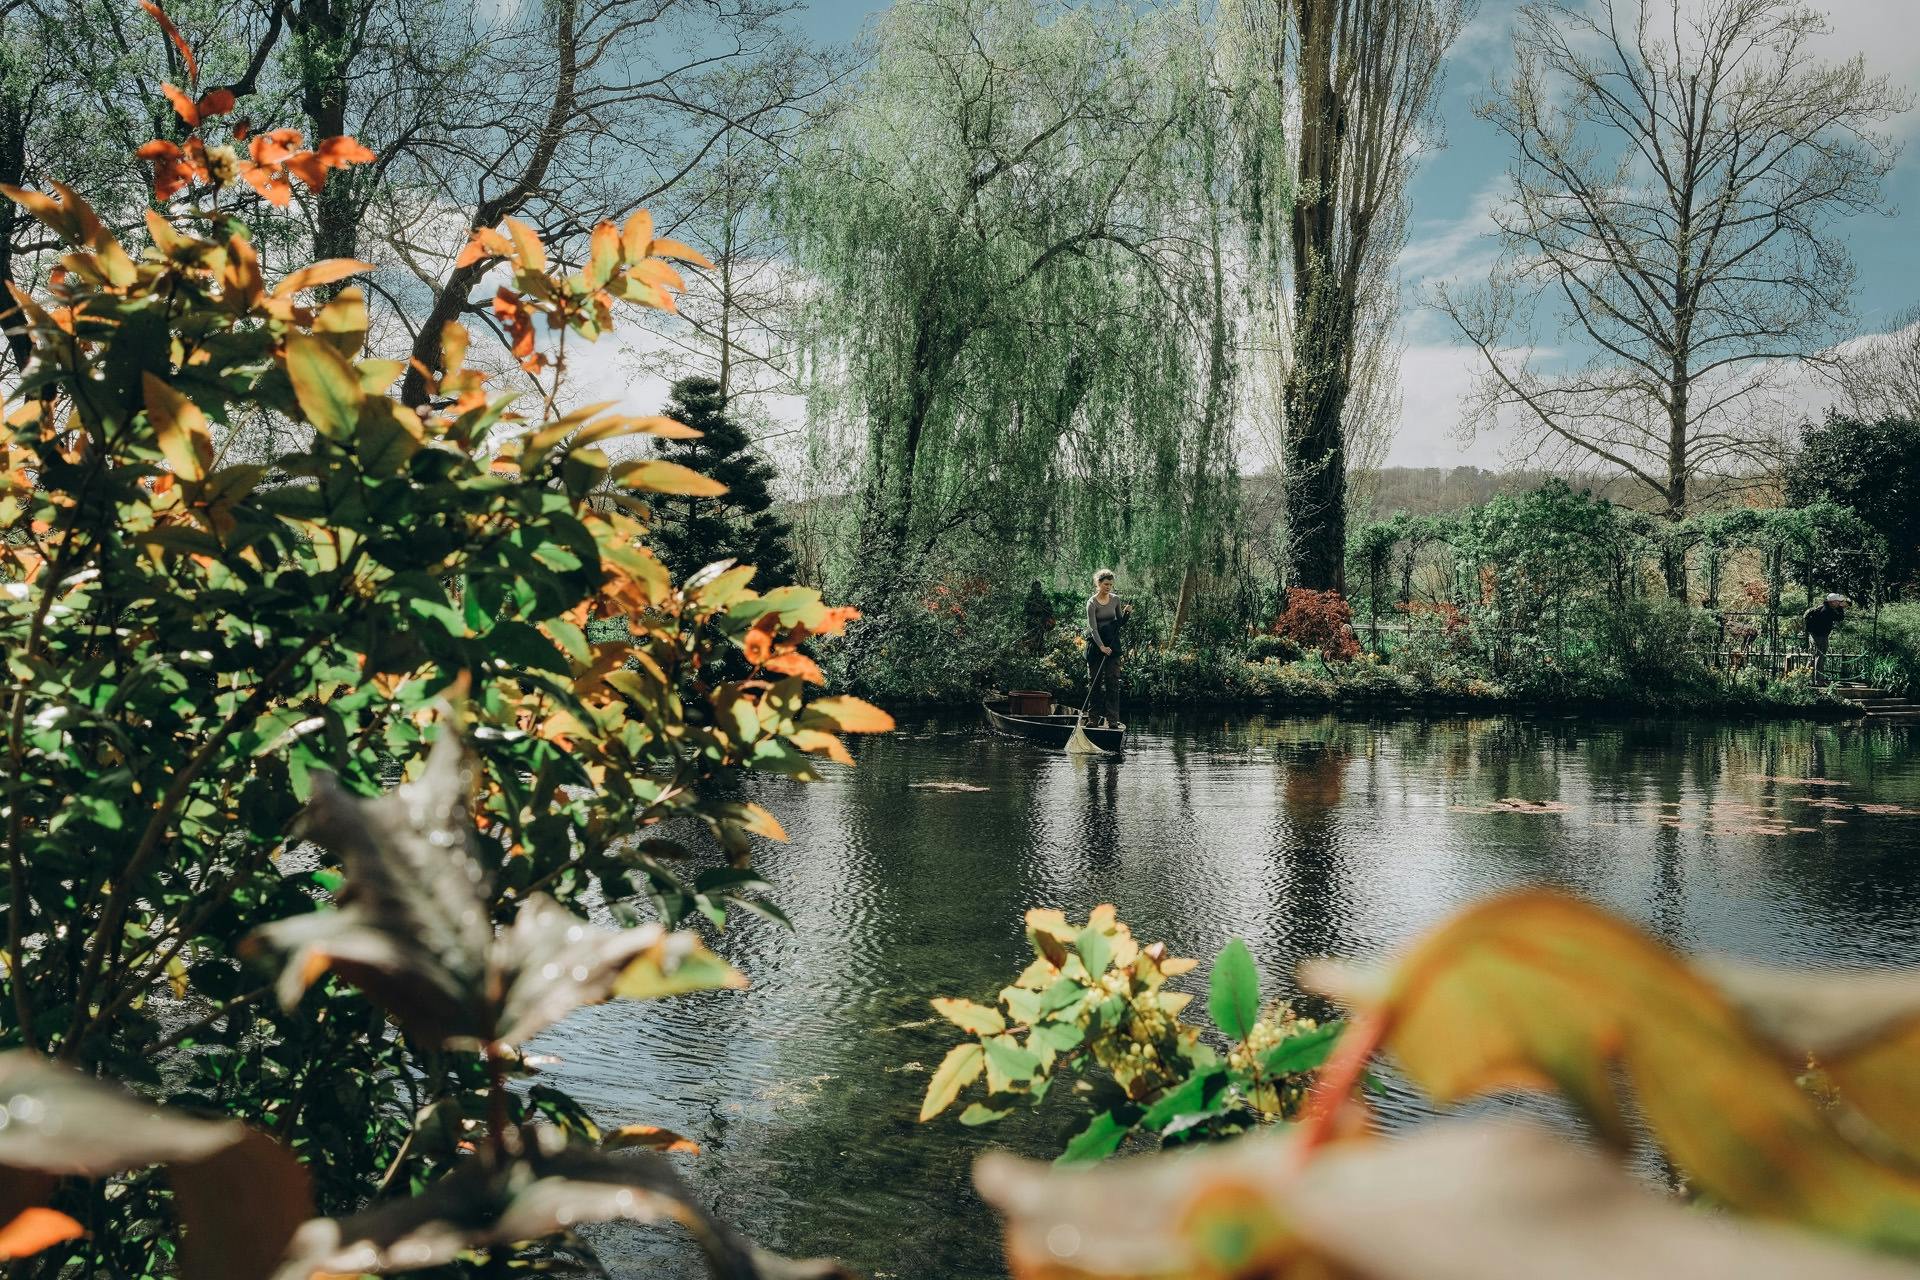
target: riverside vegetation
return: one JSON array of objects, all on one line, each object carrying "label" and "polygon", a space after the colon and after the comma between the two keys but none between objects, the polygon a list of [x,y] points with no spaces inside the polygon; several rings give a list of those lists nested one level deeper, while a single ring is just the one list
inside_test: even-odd
[{"label": "riverside vegetation", "polygon": [[[854,698],[807,698],[820,675],[799,644],[837,635],[855,616],[796,586],[753,590],[751,568],[718,563],[676,583],[644,543],[650,499],[719,491],[714,481],[661,458],[615,461],[603,447],[626,435],[685,436],[675,421],[556,405],[564,346],[608,330],[618,304],[670,308],[689,249],[654,234],[647,214],[593,228],[590,257],[569,273],[519,221],[480,230],[460,258],[502,271],[492,311],[543,396],[522,412],[465,361],[467,330],[449,322],[419,411],[387,394],[408,365],[364,351],[369,322],[353,259],[328,260],[267,280],[243,212],[248,188],[270,209],[373,157],[351,139],[244,127],[232,93],[166,87],[184,132],[148,145],[156,201],[132,250],[71,189],[4,191],[66,248],[45,298],[16,293],[33,351],[0,443],[0,625],[11,687],[4,703],[5,1037],[0,1247],[20,1274],[249,1276],[504,1268],[566,1243],[575,1224],[616,1215],[692,1226],[718,1274],[778,1272],[690,1200],[659,1153],[612,1159],[621,1147],[674,1148],[673,1134],[605,1130],[520,1054],[525,1039],[580,1004],[743,984],[680,923],[747,910],[778,914],[750,865],[753,840],[782,838],[778,821],[727,785],[744,770],[813,778],[816,758],[849,759],[838,733],[887,729],[888,717]],[[222,451],[236,424],[267,418],[298,425],[292,446],[251,462]],[[91,1077],[123,1080],[148,1102],[229,1119],[191,1123],[108,1094]],[[711,834],[717,857],[662,834],[667,821]],[[739,654],[741,678],[715,678],[722,652]],[[192,51],[151,4],[189,73]]]}]

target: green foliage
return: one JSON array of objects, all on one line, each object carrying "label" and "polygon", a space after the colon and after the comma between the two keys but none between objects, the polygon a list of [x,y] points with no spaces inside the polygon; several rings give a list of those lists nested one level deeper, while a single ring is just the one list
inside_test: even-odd
[{"label": "green foliage", "polygon": [[792,531],[774,509],[770,486],[775,470],[755,453],[751,436],[729,412],[716,380],[690,377],[674,384],[666,415],[699,434],[696,439],[670,439],[660,446],[660,456],[724,485],[725,493],[717,496],[682,495],[656,502],[649,537],[671,575],[680,580],[691,576],[707,565],[722,559],[755,566],[761,590],[793,581]]},{"label": "green foliage", "polygon": [[1036,958],[990,1007],[964,999],[936,998],[934,1010],[975,1038],[952,1048],[929,1082],[919,1119],[924,1122],[948,1110],[970,1086],[984,1079],[984,1094],[959,1116],[968,1125],[992,1124],[1022,1105],[1038,1106],[1051,1091],[1056,1067],[1076,1076],[1099,1068],[1105,1078],[1093,1088],[1095,1114],[1067,1143],[1058,1164],[1103,1159],[1134,1134],[1152,1135],[1167,1145],[1221,1139],[1296,1113],[1315,1072],[1334,1050],[1341,1024],[1320,1025],[1282,1005],[1262,1013],[1257,972],[1244,941],[1230,940],[1214,963],[1207,1002],[1215,1025],[1231,1044],[1223,1056],[1179,1017],[1193,997],[1166,989],[1167,981],[1190,971],[1196,962],[1169,956],[1163,943],[1141,948],[1110,905],[1102,905],[1076,928],[1058,910],[1029,910],[1025,924]]},{"label": "green foliage", "polygon": [[1883,606],[1870,631],[1862,638],[1866,664],[1864,674],[1869,683],[1911,696],[1920,690],[1920,601]]},{"label": "green foliage", "polygon": [[[423,1139],[411,1118],[439,1107],[499,1134],[537,1109],[577,1114],[558,1091],[504,1098],[509,1115],[490,1114],[477,1038],[525,1035],[556,1009],[490,941],[542,950],[589,901],[631,925],[649,900],[664,926],[737,908],[773,912],[749,866],[753,839],[782,839],[778,822],[731,786],[749,768],[812,779],[817,755],[847,757],[837,733],[887,728],[886,717],[855,699],[806,700],[800,637],[836,634],[851,617],[800,587],[754,592],[747,566],[676,583],[645,545],[648,493],[675,495],[711,482],[662,460],[613,465],[600,443],[673,426],[586,409],[521,417],[465,363],[466,331],[449,324],[430,408],[415,412],[387,396],[403,364],[363,354],[368,313],[355,288],[313,306],[302,295],[362,269],[350,260],[317,264],[268,287],[246,228],[218,203],[232,173],[189,173],[171,218],[149,213],[145,244],[123,245],[74,194],[5,193],[68,246],[65,279],[25,306],[34,355],[0,438],[0,643],[11,682],[3,704],[6,969],[0,991],[5,1040],[129,1082],[151,1098],[244,1118],[304,1156],[323,1212],[347,1212],[376,1192],[434,1184],[458,1164],[456,1148]],[[427,871],[389,894],[336,830],[359,901],[341,901],[341,877],[289,834],[307,801],[424,779],[435,704],[456,699],[475,750],[477,832],[467,865],[480,898],[448,916],[428,908],[462,901]],[[520,336],[530,372],[552,363],[531,341],[535,323],[585,339],[607,327],[617,298],[660,306],[678,248],[639,218],[594,229],[592,262],[553,275],[534,233],[514,221],[475,240],[511,271],[494,310]],[[170,1255],[163,1184],[133,1172],[96,1209],[97,1230],[70,1255],[118,1274],[159,1274]],[[264,419],[288,423],[291,443],[260,462],[230,461],[219,444],[234,423]],[[281,989],[299,1005],[277,1009],[242,940],[266,938],[309,956]],[[730,650],[783,678],[740,684],[703,677]],[[709,834],[728,865],[703,867],[662,825]],[[475,1005],[484,976],[515,1008]],[[355,987],[384,999],[403,1035]],[[625,620],[587,638],[595,617]]]},{"label": "green foliage", "polygon": [[[1787,470],[1787,501],[1803,507],[1824,499],[1852,510],[1888,544],[1887,576],[1894,585],[1908,586],[1920,577],[1920,505],[1913,497],[1920,489],[1920,423],[1894,417],[1866,423],[1831,411],[1822,423],[1807,430]],[[1853,589],[1872,584],[1854,582]]]}]

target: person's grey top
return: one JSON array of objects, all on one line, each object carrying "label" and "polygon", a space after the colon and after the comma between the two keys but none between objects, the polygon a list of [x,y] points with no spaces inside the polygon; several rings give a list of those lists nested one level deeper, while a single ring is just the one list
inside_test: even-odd
[{"label": "person's grey top", "polygon": [[1088,598],[1086,615],[1087,623],[1085,635],[1089,643],[1097,644],[1104,643],[1112,647],[1117,637],[1117,623],[1121,613],[1121,602],[1118,594],[1111,594],[1105,603],[1099,602],[1097,594]]}]

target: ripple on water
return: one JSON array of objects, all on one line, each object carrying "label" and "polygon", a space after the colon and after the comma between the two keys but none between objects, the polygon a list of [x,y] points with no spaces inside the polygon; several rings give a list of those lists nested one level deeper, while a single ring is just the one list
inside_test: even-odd
[{"label": "ripple on water", "polygon": [[[548,1074],[607,1122],[664,1124],[702,1142],[706,1153],[683,1164],[700,1195],[759,1242],[792,1253],[837,1253],[870,1277],[1001,1275],[995,1225],[968,1182],[971,1159],[990,1142],[1046,1155],[1082,1120],[1065,1090],[1042,1111],[984,1131],[913,1121],[927,1073],[956,1039],[925,1003],[937,993],[991,997],[1028,959],[1020,921],[1030,906],[1058,906],[1075,915],[1110,900],[1139,934],[1206,961],[1233,935],[1250,942],[1269,992],[1285,992],[1295,964],[1316,955],[1374,958],[1471,900],[1522,881],[1559,882],[1619,910],[1675,945],[1808,966],[1911,963],[1920,955],[1920,868],[1907,856],[1919,827],[1920,753],[1903,733],[1846,726],[1538,722],[1503,718],[1373,722],[1323,718],[1151,721],[1134,728],[1125,758],[1076,758],[989,736],[970,724],[930,721],[860,745],[860,767],[810,787],[770,782],[760,792],[792,837],[759,857],[793,931],[752,916],[737,918],[715,944],[754,979],[750,990],[582,1011],[539,1045],[563,1060]],[[613,1225],[590,1236],[616,1274],[700,1275],[685,1239]],[[1378,1109],[1387,1125],[1409,1124],[1430,1113],[1423,1099],[1389,1075]]]}]

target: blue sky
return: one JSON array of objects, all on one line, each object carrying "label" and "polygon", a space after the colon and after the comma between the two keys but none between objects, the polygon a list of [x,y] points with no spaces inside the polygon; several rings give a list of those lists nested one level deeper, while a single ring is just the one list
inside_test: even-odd
[{"label": "blue sky", "polygon": [[[1483,276],[1493,251],[1486,208],[1499,193],[1508,155],[1500,137],[1472,116],[1471,102],[1510,61],[1509,25],[1518,0],[1481,0],[1479,13],[1452,51],[1441,111],[1445,126],[1445,149],[1425,155],[1411,190],[1410,237],[1401,265],[1410,300],[1403,320],[1402,419],[1388,462],[1410,466],[1496,465],[1521,459],[1510,439],[1483,436],[1467,444],[1458,438],[1459,402],[1475,371],[1468,354],[1450,341],[1442,318],[1418,303],[1425,284],[1442,275]],[[1884,190],[1897,215],[1856,217],[1847,225],[1861,284],[1856,303],[1861,333],[1882,332],[1896,314],[1919,302],[1920,298],[1920,127],[1920,110],[1910,112],[1897,131],[1908,145]],[[1920,88],[1920,0],[1813,0],[1833,25],[1826,46],[1836,60],[1863,50],[1871,68],[1911,88]],[[801,23],[817,40],[843,42],[854,38],[867,18],[887,5],[856,0],[817,0],[801,16]]]}]

